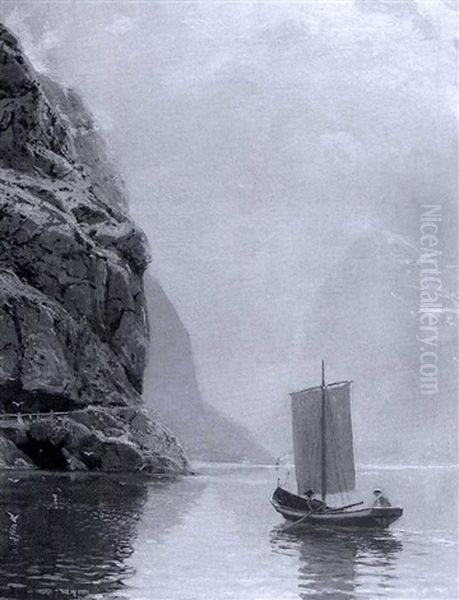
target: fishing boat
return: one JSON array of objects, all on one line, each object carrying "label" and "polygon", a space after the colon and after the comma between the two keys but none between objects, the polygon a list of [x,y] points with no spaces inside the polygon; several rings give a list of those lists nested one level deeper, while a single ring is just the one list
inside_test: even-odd
[{"label": "fishing boat", "polygon": [[[403,508],[388,506],[364,507],[362,501],[337,507],[327,506],[327,494],[341,494],[355,489],[356,485],[351,412],[351,381],[342,381],[326,385],[324,364],[322,360],[322,382],[320,386],[310,388],[291,394],[295,470],[298,489],[298,493],[294,494],[284,489],[278,484],[270,499],[272,506],[287,520],[291,522],[286,528],[319,525],[346,527],[386,528],[403,514]],[[321,494],[321,501],[304,497],[308,490]]]}]

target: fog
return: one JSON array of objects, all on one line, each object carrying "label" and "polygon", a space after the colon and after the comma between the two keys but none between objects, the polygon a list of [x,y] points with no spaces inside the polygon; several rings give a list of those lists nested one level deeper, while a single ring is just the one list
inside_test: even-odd
[{"label": "fog", "polygon": [[[111,142],[131,196],[131,211],[148,235],[152,250],[152,269],[179,313],[191,336],[201,392],[206,401],[248,427],[274,452],[288,450],[289,391],[319,383],[321,357],[326,359],[329,379],[356,379],[355,424],[363,439],[387,437],[397,424],[393,438],[414,436],[412,446],[421,445],[432,417],[436,425],[448,421],[444,436],[454,435],[456,362],[450,360],[455,338],[451,315],[456,267],[456,155],[455,116],[456,90],[455,1],[381,2],[374,0],[335,3],[41,2],[1,2],[3,19],[19,37],[36,67],[81,92]],[[441,248],[445,319],[440,332],[445,342],[438,352],[446,352],[439,396],[432,399],[418,397],[419,352],[416,337],[417,320],[407,323],[404,314],[417,313],[416,297],[409,293],[416,284],[415,270],[422,204],[442,204]],[[432,445],[432,460],[452,456],[439,443]],[[414,248],[408,258],[390,251],[394,245]],[[374,356],[361,344],[352,343],[367,333]],[[387,407],[402,380],[409,386]],[[402,303],[385,302],[385,293],[400,295]],[[411,272],[400,271],[400,261],[412,266]],[[387,379],[396,383],[388,391],[381,388]],[[369,404],[368,388],[376,391]]]}]

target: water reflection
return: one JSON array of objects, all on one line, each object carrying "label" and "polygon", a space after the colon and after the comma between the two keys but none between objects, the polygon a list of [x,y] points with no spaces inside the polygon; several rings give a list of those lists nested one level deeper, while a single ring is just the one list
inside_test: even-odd
[{"label": "water reflection", "polygon": [[[456,495],[450,489],[456,472],[419,470],[416,477],[404,471],[383,471],[362,477],[364,487],[370,489],[377,481],[397,492],[398,500],[407,510],[397,526],[385,531],[335,530],[311,527],[304,535],[272,529],[272,524],[280,521],[268,501],[273,484],[273,472],[264,468],[209,465],[199,477],[187,477],[172,481],[160,481],[139,477],[32,473],[15,475],[0,472],[0,599],[22,599],[26,600],[82,598],[86,600],[172,600],[254,600],[304,600],[308,599],[357,600],[457,598]],[[417,502],[416,489],[426,483],[443,492],[442,510],[432,511]]]},{"label": "water reflection", "polygon": [[[74,597],[94,597],[98,594],[118,599],[132,570],[126,562],[132,553],[137,531],[137,525],[149,495],[165,498],[171,495],[171,488],[175,483],[169,480],[155,481],[137,476],[117,476],[73,474],[41,474],[12,476],[4,474],[0,479],[0,597],[37,600],[41,597],[56,599]],[[163,512],[154,525],[155,537],[159,538],[176,523],[188,504],[176,502]]]},{"label": "water reflection", "polygon": [[394,569],[397,558],[403,547],[400,539],[390,531],[336,530],[312,527],[303,533],[283,532],[281,528],[274,528],[271,533],[271,545],[274,552],[282,554],[296,552],[299,559],[298,578],[299,598],[307,600],[319,600],[325,597],[353,599],[358,597],[357,589],[361,577],[377,579],[377,588],[385,588],[394,586]]}]

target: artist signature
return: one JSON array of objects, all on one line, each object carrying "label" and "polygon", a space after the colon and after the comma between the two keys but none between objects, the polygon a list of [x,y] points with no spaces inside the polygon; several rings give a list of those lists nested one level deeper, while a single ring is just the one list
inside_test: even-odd
[{"label": "artist signature", "polygon": [[86,595],[86,593],[75,590],[60,588],[50,590],[40,590],[40,596],[44,598],[48,597],[53,599],[74,598],[84,598]]}]

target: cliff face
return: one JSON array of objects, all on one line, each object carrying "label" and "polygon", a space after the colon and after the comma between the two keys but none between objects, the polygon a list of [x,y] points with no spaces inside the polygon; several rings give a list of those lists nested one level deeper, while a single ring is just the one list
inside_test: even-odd
[{"label": "cliff face", "polygon": [[[0,63],[2,67],[0,92],[0,412],[42,413],[40,417],[24,417],[18,422],[0,424],[5,436],[40,466],[123,469],[144,468],[155,471],[186,469],[186,459],[180,446],[156,416],[152,418],[141,406],[142,385],[148,342],[148,324],[143,287],[143,273],[148,261],[148,248],[143,234],[130,219],[122,183],[91,117],[76,94],[37,74],[28,61],[14,37],[1,25],[0,30]],[[39,456],[48,456],[49,466]]]},{"label": "cliff face", "polygon": [[202,400],[196,376],[191,342],[188,333],[177,312],[157,281],[147,275],[145,279],[145,288],[150,318],[152,343],[145,375],[144,398],[149,405],[158,410],[182,441],[189,456],[196,459],[228,462],[245,460],[253,462],[269,463],[274,460],[262,447],[252,440],[248,431],[225,416]]}]

